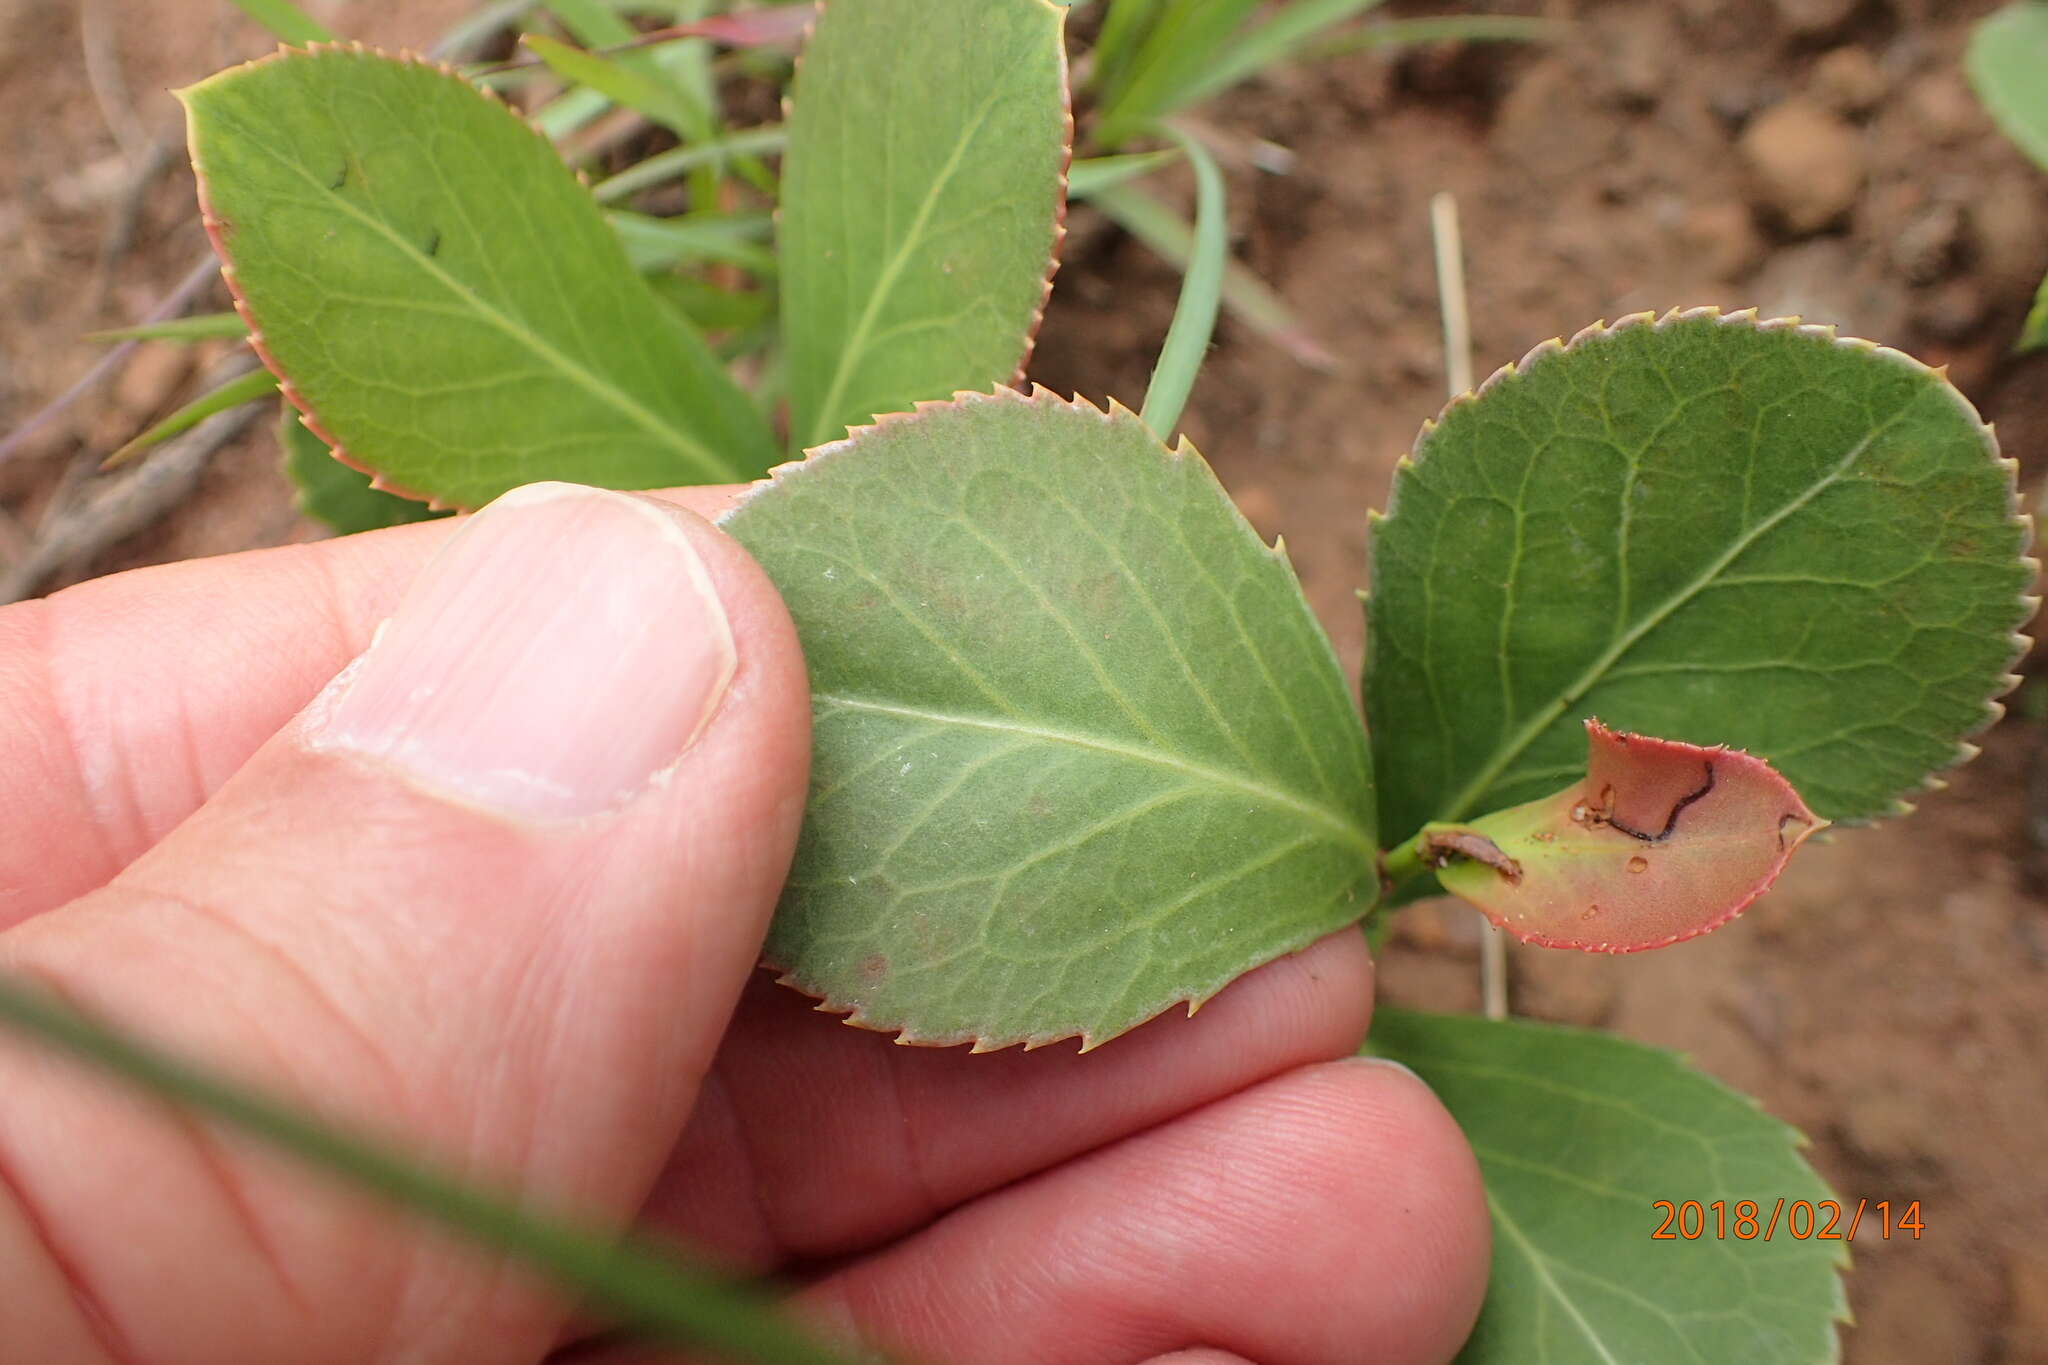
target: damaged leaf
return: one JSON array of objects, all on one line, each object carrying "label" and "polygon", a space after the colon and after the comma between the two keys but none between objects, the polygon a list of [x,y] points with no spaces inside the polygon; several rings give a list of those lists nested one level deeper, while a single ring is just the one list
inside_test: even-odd
[{"label": "damaged leaf", "polygon": [[1133,414],[1005,391],[921,406],[783,468],[722,522],[773,578],[803,640],[814,704],[813,785],[796,860],[765,950],[790,983],[859,1024],[929,1044],[1036,1045],[1076,1036],[1092,1047],[1177,1004],[1198,1004],[1240,974],[1364,916],[1376,896],[1374,807],[1368,747],[1341,670],[1284,557],[1261,543],[1196,454],[1165,449]]},{"label": "damaged leaf", "polygon": [[1769,760],[1823,819],[1859,822],[1900,811],[1901,797],[1971,752],[1961,741],[1997,716],[1991,700],[2010,687],[2033,577],[2010,464],[1975,411],[1941,374],[1894,350],[1837,338],[1831,329],[1700,311],[1641,316],[1539,348],[1426,426],[1373,535],[1366,691],[1387,835],[1397,842],[1431,821],[1458,821],[1551,793],[1584,770],[1580,722],[1591,714],[1627,730],[1705,744],[1726,743]]},{"label": "damaged leaf", "polygon": [[1537,945],[1619,953],[1657,947],[1700,935],[1730,920],[1770,886],[1799,845],[1825,825],[1767,763],[1746,753],[1616,732],[1593,720],[1587,723],[1588,753],[1585,777],[1553,795],[1458,826],[1426,826],[1422,845],[1445,889],[1474,904],[1503,929]]}]

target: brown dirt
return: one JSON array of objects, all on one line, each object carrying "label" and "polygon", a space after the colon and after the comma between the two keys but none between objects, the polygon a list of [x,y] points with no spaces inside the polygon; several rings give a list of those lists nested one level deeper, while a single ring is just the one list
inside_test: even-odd
[{"label": "brown dirt", "polygon": [[[1482,371],[1602,316],[1701,303],[1803,314],[1950,365],[2031,477],[2048,457],[2048,360],[2006,357],[2033,284],[2048,267],[2048,183],[1992,132],[1956,73],[1965,29],[1996,0],[1501,0],[1465,8],[1575,19],[1570,37],[1548,48],[1437,48],[1396,58],[1367,53],[1272,76],[1210,111],[1218,130],[1291,148],[1292,172],[1232,171],[1237,248],[1340,359],[1334,375],[1313,373],[1226,321],[1187,426],[1263,532],[1282,533],[1342,654],[1357,659],[1367,508],[1383,502],[1393,464],[1444,394],[1426,201],[1438,189],[1457,194],[1466,228],[1475,349]],[[1518,1009],[1679,1048],[1813,1136],[1815,1161],[1846,1196],[1923,1201],[1922,1241],[1858,1242],[1847,1358],[1860,1365],[2048,1362],[2048,1102],[2035,1057],[2048,1024],[2048,733],[2016,719],[1985,737],[1986,753],[1911,817],[1877,832],[1849,831],[1802,856],[1781,887],[1733,928],[1669,951],[1616,960],[1518,950],[1513,963]],[[0,432],[8,429],[92,361],[80,332],[136,318],[201,250],[186,175],[176,169],[137,196],[132,243],[102,250],[133,174],[115,124],[136,154],[179,135],[170,89],[268,46],[218,0],[98,6],[119,73],[104,117],[84,74],[82,4],[0,0],[0,86],[11,107],[0,215]],[[1137,399],[1178,288],[1174,274],[1082,213],[1033,371],[1056,389]],[[261,434],[218,459],[196,496],[165,524],[68,573],[73,577],[302,536]],[[170,403],[185,366],[157,353],[0,473],[0,507],[32,526],[60,470],[84,452],[102,451]],[[1388,999],[1450,1009],[1475,1003],[1476,926],[1464,911],[1424,906],[1404,915],[1381,974]],[[393,45],[423,41],[461,2],[316,4],[339,27]],[[1393,12],[1444,13],[1457,6],[1395,3]]]}]

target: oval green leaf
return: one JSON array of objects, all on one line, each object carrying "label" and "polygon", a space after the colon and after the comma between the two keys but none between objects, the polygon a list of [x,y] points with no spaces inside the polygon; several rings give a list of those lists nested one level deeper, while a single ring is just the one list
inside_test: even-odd
[{"label": "oval green leaf", "polygon": [[963,390],[981,390],[1020,378],[1047,295],[1061,228],[1070,133],[1062,27],[1066,10],[1043,0],[993,0],[934,5],[925,0],[865,0],[825,5],[801,60],[790,102],[781,207],[784,329],[787,338],[792,442],[800,449],[842,437],[850,426]]},{"label": "oval green leaf", "polygon": [[1424,828],[1424,849],[1435,856],[1442,888],[1475,905],[1502,929],[1539,946],[1619,953],[1665,946],[1708,932],[1736,916],[1768,888],[1803,841],[1824,827],[1785,780],[1760,759],[1737,751],[1614,732],[1595,720],[1587,722],[1588,754],[1585,776],[1550,797],[1487,815],[1464,826],[1431,825]]},{"label": "oval green leaf", "polygon": [[815,722],[813,790],[795,867],[767,942],[767,958],[794,985],[860,1024],[929,1044],[1037,1045],[1076,1035],[1091,1047],[1178,1003],[1197,1004],[1242,973],[1364,915],[1377,893],[1370,751],[1340,669],[1283,556],[1262,544],[1191,449],[1165,450],[1132,414],[1003,391],[922,406],[782,469],[723,521],[770,574],[794,617],[810,670]]},{"label": "oval green leaf", "polygon": [[1594,713],[1629,731],[1742,748],[1771,762],[1824,819],[1858,821],[1898,811],[1901,795],[1970,752],[1959,740],[1994,719],[2030,608],[2026,526],[2015,510],[2013,469],[1969,404],[1939,374],[1892,350],[1836,338],[1832,330],[1703,311],[1640,317],[1540,348],[1426,425],[1373,538],[1367,693],[1387,833],[1535,800],[1584,771],[1580,722]]},{"label": "oval green leaf", "polygon": [[[1602,1034],[1544,1024],[1382,1009],[1375,1011],[1369,1051],[1405,1063],[1431,1085],[1465,1130],[1481,1165],[1494,1226],[1492,1275],[1478,1322],[1456,1365],[1617,1365],[1638,1362],[1764,1365],[1825,1365],[1840,1358],[1835,1324],[1848,1316],[1841,1279],[1854,1200],[1831,1219],[1832,1194],[1799,1153],[1805,1139],[1754,1103],[1666,1052]],[[1682,1236],[1675,1216],[1666,1237],[1654,1237],[1667,1216],[1657,1201],[1700,1205],[1686,1226],[1701,1237]],[[1723,1201],[1728,1236],[1716,1236],[1714,1201]],[[1753,1210],[1755,1225],[1734,1221]]]},{"label": "oval green leaf", "polygon": [[522,482],[551,477],[633,488],[754,478],[774,461],[776,446],[765,424],[697,335],[653,298],[589,195],[546,142],[501,103],[444,69],[347,47],[288,52],[228,70],[183,92],[207,224],[261,352],[316,431],[348,462],[376,473],[390,486],[449,505],[475,506]]},{"label": "oval green leaf", "polygon": [[2016,0],[1978,23],[1971,35],[1964,62],[1976,93],[2001,129],[2042,168],[2048,171],[2048,4],[2040,0]]}]

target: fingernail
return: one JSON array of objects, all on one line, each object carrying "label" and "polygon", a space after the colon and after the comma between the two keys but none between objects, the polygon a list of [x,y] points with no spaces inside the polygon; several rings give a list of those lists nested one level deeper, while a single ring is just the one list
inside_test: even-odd
[{"label": "fingernail", "polygon": [[1421,1077],[1409,1067],[1402,1063],[1389,1058],[1374,1056],[1359,1056],[1349,1059],[1355,1064],[1384,1069],[1407,1077],[1420,1082]]},{"label": "fingernail", "polygon": [[543,482],[508,492],[469,520],[426,567],[367,650],[308,717],[308,741],[318,748],[353,752],[386,762],[429,789],[518,818],[575,818],[622,806],[676,761],[715,714],[738,662],[731,626],[704,564],[678,520],[644,498],[568,484]]}]

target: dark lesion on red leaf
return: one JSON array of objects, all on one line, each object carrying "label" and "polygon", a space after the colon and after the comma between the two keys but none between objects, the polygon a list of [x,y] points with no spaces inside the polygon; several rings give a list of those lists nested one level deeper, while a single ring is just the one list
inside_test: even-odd
[{"label": "dark lesion on red leaf", "polygon": [[[1713,761],[1709,759],[1703,762],[1703,783],[1697,789],[1682,797],[1673,805],[1661,830],[1653,833],[1633,827],[1619,818],[1615,812],[1615,795],[1612,785],[1604,787],[1598,807],[1582,801],[1573,807],[1572,818],[1580,824],[1604,824],[1625,835],[1645,843],[1664,843],[1672,837],[1682,814],[1686,809],[1712,792],[1717,781]],[[1782,846],[1782,821],[1779,839]]]}]

